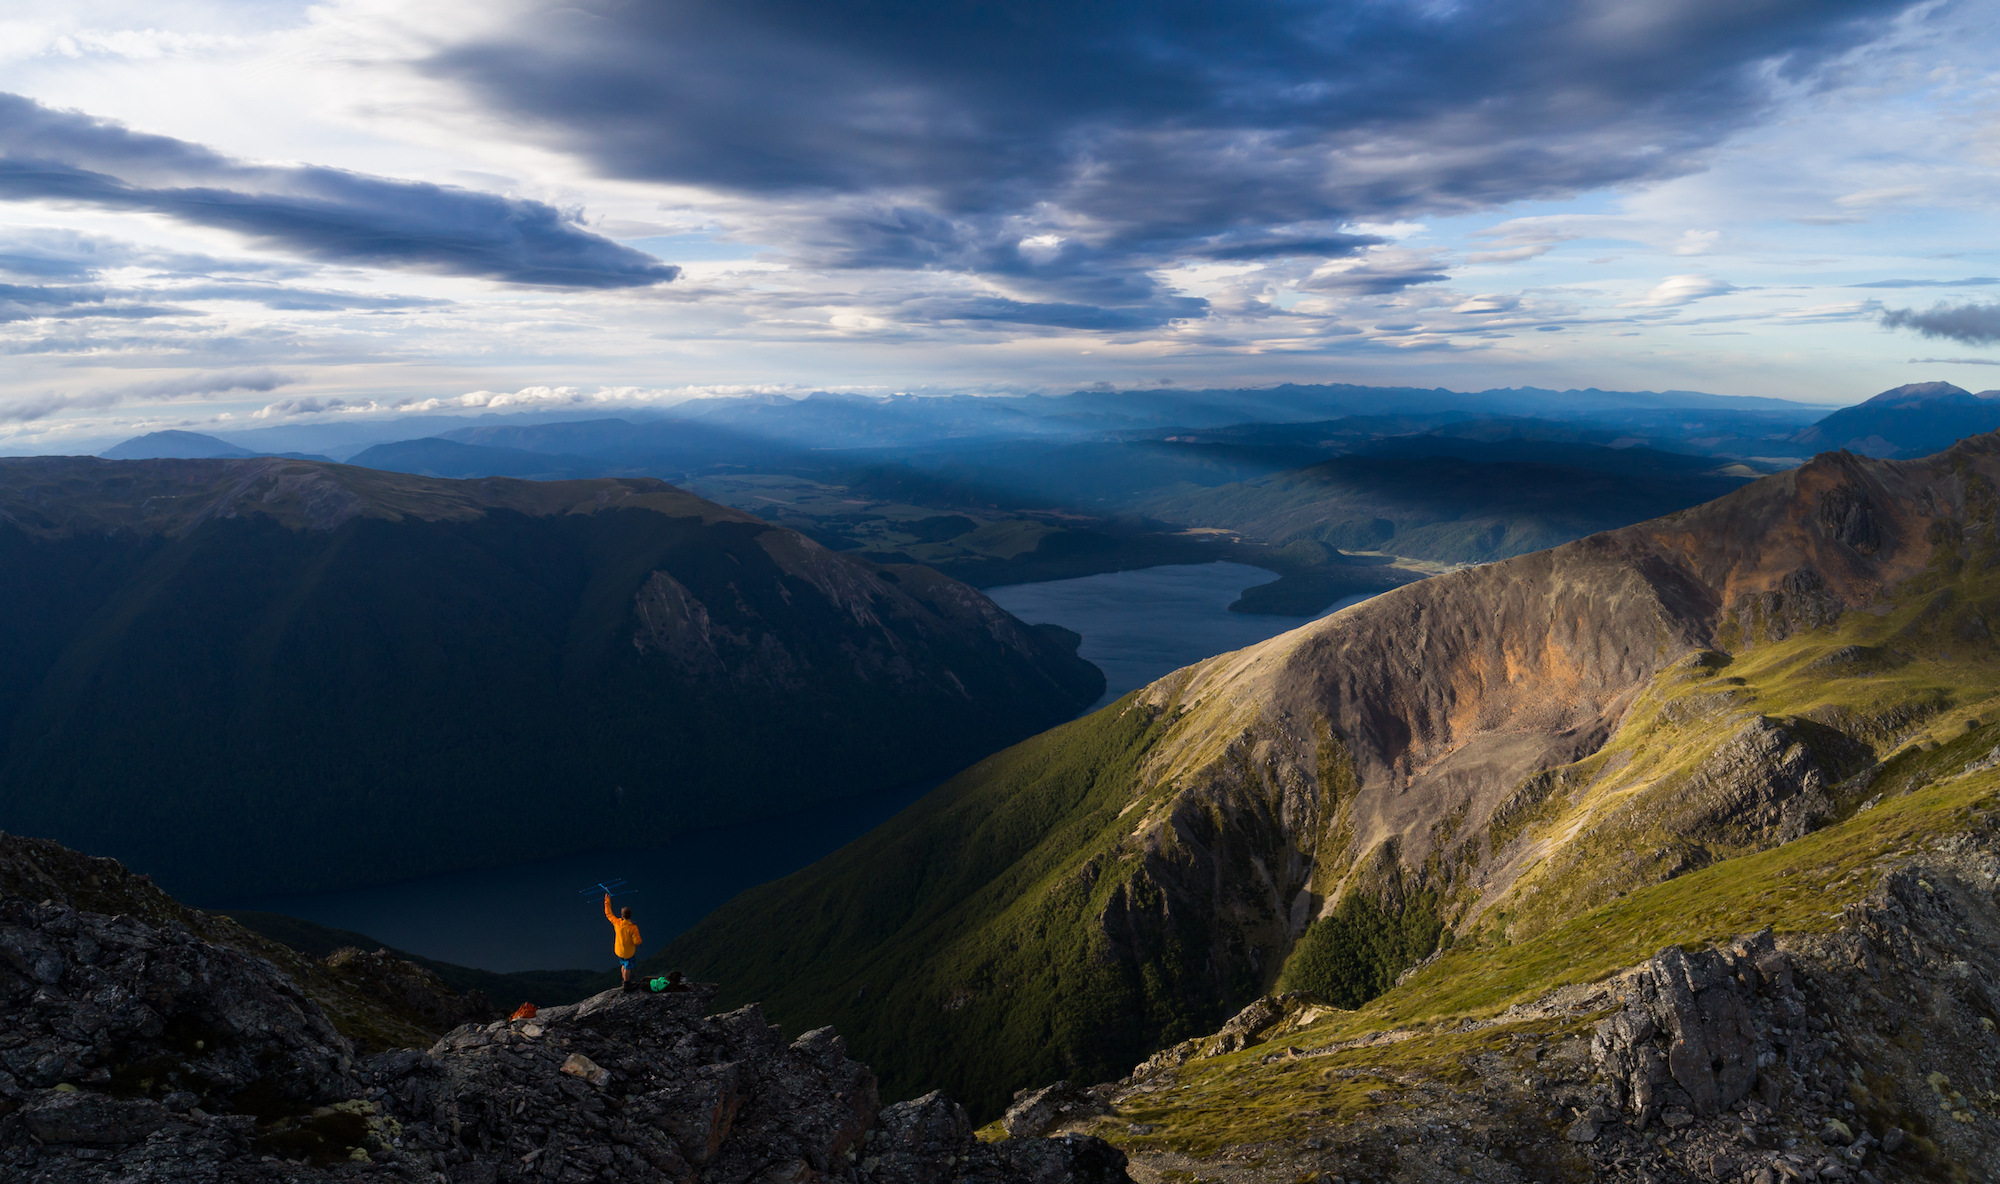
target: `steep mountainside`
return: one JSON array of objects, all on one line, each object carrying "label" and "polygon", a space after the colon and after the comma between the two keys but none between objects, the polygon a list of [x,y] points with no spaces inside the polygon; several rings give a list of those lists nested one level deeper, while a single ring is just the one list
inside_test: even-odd
[{"label": "steep mountainside", "polygon": [[1309,467],[1215,488],[1164,493],[1143,504],[1145,513],[1191,526],[1228,529],[1281,546],[1303,539],[1347,550],[1382,550],[1406,557],[1451,562],[1484,562],[1523,554],[1711,500],[1745,483],[1752,473],[1739,467],[1724,473],[1716,461],[1638,449],[1614,449],[1584,444],[1515,441],[1496,443],[1426,436],[1374,445],[1383,455],[1340,456]]},{"label": "steep mountainside", "polygon": [[361,883],[599,847],[654,844],[683,829],[753,819],[871,787],[940,774],[1069,715],[1102,691],[1102,676],[1058,641],[1015,620],[974,590],[919,567],[882,567],[832,553],[799,535],[650,480],[456,482],[283,460],[151,461],[39,458],[0,462],[0,826],[111,852],[197,899]]},{"label": "steep mountainside", "polygon": [[1866,455],[1886,458],[1923,456],[1951,447],[1957,440],[2000,428],[2000,392],[1990,391],[1972,394],[1948,382],[1911,383],[1883,392],[1855,406],[1841,409],[1792,436],[1792,444],[1804,450],[1846,449]]},{"label": "steep mountainside", "polygon": [[[1905,744],[1929,736],[1994,746],[1982,705],[2000,689],[1991,621],[2000,621],[2000,437],[1983,436],[1919,463],[1830,454],[1694,509],[1543,552],[1406,586],[1250,649],[1208,660],[980,764],[866,840],[793,877],[747,894],[669,947],[664,958],[766,999],[780,1017],[811,1011],[835,1019],[898,1091],[945,1084],[990,1116],[1014,1089],[1058,1078],[1108,1080],[1154,1049],[1214,1028],[1257,993],[1282,982],[1350,1007],[1380,992],[1442,929],[1458,949],[1503,949],[1537,940],[1650,885],[1769,850],[1922,782],[1929,764]],[[1754,907],[1724,932],[1664,926],[1662,940],[1722,939],[1756,925]]]}]

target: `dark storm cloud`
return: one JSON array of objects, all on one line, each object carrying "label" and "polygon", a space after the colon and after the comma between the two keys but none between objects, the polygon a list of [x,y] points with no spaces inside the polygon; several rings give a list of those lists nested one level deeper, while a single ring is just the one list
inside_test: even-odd
[{"label": "dark storm cloud", "polygon": [[1329,258],[1351,255],[1368,246],[1379,245],[1387,241],[1379,237],[1349,234],[1291,235],[1278,233],[1224,234],[1205,242],[1186,246],[1180,253],[1190,256],[1218,261],[1245,261],[1302,256]]},{"label": "dark storm cloud", "polygon": [[1948,339],[1976,345],[2000,343],[2000,304],[1968,303],[1954,306],[1940,302],[1924,313],[1913,309],[1886,309],[1881,316],[1881,324],[1887,328],[1911,329],[1927,337]]},{"label": "dark storm cloud", "polygon": [[0,94],[0,199],[40,201],[163,214],[185,222],[234,231],[262,245],[316,260],[488,278],[519,284],[573,288],[622,288],[656,284],[676,278],[679,269],[583,229],[551,205],[451,187],[383,178],[314,166],[263,167],[232,160],[198,144],[134,131],[81,113],[56,110],[19,96]]},{"label": "dark storm cloud", "polygon": [[[697,185],[771,200],[793,220],[797,254],[821,265],[937,269],[979,273],[1050,301],[1155,306],[1163,295],[1136,273],[1177,260],[1351,255],[1364,240],[1296,228],[1465,211],[1688,173],[1706,148],[1770,110],[1769,78],[1806,83],[1827,59],[1874,37],[1909,0],[1504,0],[1487,3],[1152,0],[1084,5],[1046,0],[980,5],[887,0],[583,0],[524,13],[505,33],[438,50],[421,66],[611,176]],[[1043,234],[1063,237],[1059,246],[1023,246]]]}]

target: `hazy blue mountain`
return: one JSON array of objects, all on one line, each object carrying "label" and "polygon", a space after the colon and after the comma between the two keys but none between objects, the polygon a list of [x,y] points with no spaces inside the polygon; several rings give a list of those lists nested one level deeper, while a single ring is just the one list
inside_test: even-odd
[{"label": "hazy blue mountain", "polygon": [[590,457],[603,463],[609,472],[667,477],[720,465],[768,467],[793,462],[803,450],[797,445],[768,439],[753,430],[680,418],[643,420],[612,418],[532,424],[483,424],[440,433],[439,438],[471,445]]},{"label": "hazy blue mountain", "polygon": [[[1484,464],[1520,463],[1632,476],[1704,478],[1715,475],[1720,467],[1717,458],[1671,452],[1640,446],[1615,447],[1578,441],[1513,438],[1483,440],[1445,434],[1392,437],[1372,443],[1361,452],[1366,456],[1410,459],[1452,457]],[[1749,472],[1734,474],[1737,478],[1748,478]]]},{"label": "hazy blue mountain", "polygon": [[198,459],[248,458],[263,455],[274,455],[294,459],[329,460],[324,456],[294,452],[276,453],[263,453],[239,447],[214,436],[180,430],[163,430],[132,438],[104,451],[103,457],[107,459],[155,459],[159,458]]},{"label": "hazy blue mountain", "polygon": [[374,469],[432,477],[465,478],[500,476],[547,480],[601,476],[610,468],[603,461],[584,457],[471,444],[432,437],[370,446],[348,459],[349,464]]},{"label": "hazy blue mountain", "polygon": [[1945,381],[1907,384],[1884,392],[1860,404],[1837,411],[1796,434],[1793,439],[1800,449],[1812,452],[1842,449],[1861,454],[1886,458],[1924,456],[1947,448],[1960,439],[2000,428],[2000,390],[1973,394]]},{"label": "hazy blue mountain", "polygon": [[1227,529],[1279,547],[1306,540],[1345,550],[1378,550],[1411,558],[1445,562],[1486,562],[1532,552],[1709,501],[1739,487],[1755,475],[1740,466],[1719,467],[1716,460],[1642,449],[1540,441],[1487,442],[1426,436],[1380,442],[1375,452],[1337,457],[1311,466],[1212,488],[1164,492],[1144,505],[1145,513],[1191,526]]}]

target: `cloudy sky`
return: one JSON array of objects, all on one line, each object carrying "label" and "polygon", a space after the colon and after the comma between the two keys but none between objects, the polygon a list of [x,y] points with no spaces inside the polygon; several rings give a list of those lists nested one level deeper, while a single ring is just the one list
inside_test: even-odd
[{"label": "cloudy sky", "polygon": [[1794,0],[1236,0],[1226,3],[717,0],[330,0],[22,0],[0,26],[0,452],[40,451],[167,426],[217,430],[460,407],[608,407],[743,390],[1063,391],[1090,384],[1256,385],[1284,381],[1703,390],[1843,404],[1909,380],[1999,388],[2000,15],[1991,4]]}]

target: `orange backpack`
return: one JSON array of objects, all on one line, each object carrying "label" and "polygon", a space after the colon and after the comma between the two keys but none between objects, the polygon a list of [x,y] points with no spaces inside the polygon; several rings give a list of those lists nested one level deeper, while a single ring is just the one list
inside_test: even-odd
[{"label": "orange backpack", "polygon": [[537,1008],[531,1003],[524,1002],[508,1019],[512,1020],[533,1019],[537,1014]]}]

